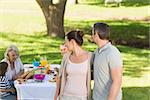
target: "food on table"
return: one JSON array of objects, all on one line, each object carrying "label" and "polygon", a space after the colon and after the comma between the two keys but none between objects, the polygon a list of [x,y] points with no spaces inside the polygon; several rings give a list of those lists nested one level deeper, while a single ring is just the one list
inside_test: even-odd
[{"label": "food on table", "polygon": [[54,76],[59,74],[59,68],[55,67],[54,68],[53,70],[50,65],[49,63],[48,65],[48,61],[44,58],[43,58],[39,61],[37,61],[34,59],[32,64],[34,65],[33,70],[25,72],[24,74],[19,77],[18,81],[21,83],[25,82],[27,79],[33,79],[35,81],[40,81],[40,82],[44,80],[45,79],[45,75],[48,74],[52,77],[48,79],[50,83],[51,82],[55,82]]},{"label": "food on table", "polygon": [[43,68],[43,66],[38,66],[38,69]]},{"label": "food on table", "polygon": [[21,84],[25,82],[26,82],[27,79],[17,79],[18,83]]},{"label": "food on table", "polygon": [[34,67],[38,67],[40,64],[40,62],[38,61],[33,61],[33,63]]},{"label": "food on table", "polygon": [[32,71],[28,71],[26,72],[17,79],[28,79],[32,77],[33,77],[34,73],[34,70],[30,70]]},{"label": "food on table", "polygon": [[28,72],[23,72],[25,73],[18,77],[22,79],[26,77],[30,72],[31,71],[26,71]]},{"label": "food on table", "polygon": [[41,66],[43,67],[47,65],[48,64],[47,60],[43,59],[42,61],[41,59]]},{"label": "food on table", "polygon": [[56,73],[57,71],[57,75],[59,72],[59,68],[55,67],[54,69]]},{"label": "food on table", "polygon": [[57,82],[54,80],[49,80],[49,82]]},{"label": "food on table", "polygon": [[40,68],[36,70],[35,69],[34,75],[34,79],[37,81],[43,81],[45,77],[45,70],[47,70],[43,67],[44,68]]},{"label": "food on table", "polygon": [[49,74],[51,73],[51,69],[49,63],[46,68],[46,72],[44,73]]},{"label": "food on table", "polygon": [[25,78],[25,79],[29,79],[29,78],[33,77],[34,73],[34,70],[30,71],[29,73]]}]

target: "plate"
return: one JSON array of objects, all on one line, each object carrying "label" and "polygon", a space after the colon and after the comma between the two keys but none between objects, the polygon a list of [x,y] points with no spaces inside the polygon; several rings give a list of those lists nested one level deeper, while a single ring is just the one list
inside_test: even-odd
[{"label": "plate", "polygon": [[29,79],[25,82],[30,83],[34,83],[36,81],[33,79]]}]

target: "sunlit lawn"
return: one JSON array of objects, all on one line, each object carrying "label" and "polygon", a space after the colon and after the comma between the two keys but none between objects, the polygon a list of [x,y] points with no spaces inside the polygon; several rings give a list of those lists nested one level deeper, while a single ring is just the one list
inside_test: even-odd
[{"label": "sunlit lawn", "polygon": [[[96,45],[88,42],[91,26],[94,23],[98,21],[101,22],[107,22],[111,27],[111,38],[114,40],[123,40],[125,43],[125,45],[117,45],[117,46],[121,52],[122,57],[124,62],[123,83],[123,100],[149,100],[150,96],[150,64],[149,57],[150,51],[145,48],[141,49],[128,46],[128,42],[133,43],[137,42],[136,45],[143,45],[147,46],[149,41],[149,22],[145,21],[148,16],[148,6],[146,5],[141,6],[137,7],[130,7],[132,6],[127,7],[123,6],[119,8],[115,7],[108,7],[106,8],[100,5],[90,5],[82,4],[74,6],[67,6],[66,10],[65,19],[65,32],[74,29],[80,29],[84,31],[86,35],[85,36],[85,42],[83,48],[89,51],[95,51]],[[43,56],[47,57],[49,63],[56,63],[60,64],[61,60],[61,57],[59,49],[60,44],[65,40],[59,38],[47,37],[46,35],[46,31],[44,18],[41,11],[39,7],[34,0],[28,1],[21,1],[17,0],[13,1],[7,0],[1,0],[0,3],[0,58],[2,60],[4,52],[8,45],[13,44],[17,45],[19,48],[21,56],[23,63],[31,63],[34,58],[38,59]],[[133,19],[137,17],[137,20]]]},{"label": "sunlit lawn", "polygon": [[[45,22],[44,17],[40,8],[36,2],[35,0],[28,0],[24,1],[16,0],[10,1],[12,0],[1,0],[0,3],[0,23],[1,21],[0,27],[0,31],[3,32],[8,32],[25,33],[29,33],[45,31]],[[66,8],[65,14],[65,18],[66,20],[77,21],[82,21],[89,20],[87,21],[104,20],[119,20],[124,19],[145,20],[149,15],[148,11],[149,5],[136,7],[131,6],[127,7],[123,6],[118,8],[116,7],[103,7],[103,5],[87,5],[83,3],[82,4],[76,5],[73,6],[68,4]],[[126,22],[124,23],[120,23],[122,24],[126,24]]]},{"label": "sunlit lawn", "polygon": [[[129,97],[134,98],[129,100],[142,100],[148,100],[149,90],[149,86],[150,81],[149,79],[150,75],[149,74],[150,70],[149,63],[148,54],[149,56],[150,51],[146,49],[139,49],[133,48],[126,46],[121,46],[119,45],[118,47],[121,52],[124,62],[124,69],[123,84],[123,88],[124,100],[128,100]],[[60,52],[59,50],[59,46],[63,41],[62,39],[58,38],[52,38],[41,35],[33,34],[11,34],[7,35],[6,33],[1,33],[0,38],[0,43],[4,45],[1,47],[0,48],[0,59],[4,58],[3,57],[3,54],[6,48],[9,44],[15,44],[19,47],[21,56],[21,58],[23,61],[23,63],[32,63],[32,61],[34,58],[38,59],[41,57],[47,57],[49,63],[53,63],[60,64],[61,58]],[[93,51],[96,47],[95,45],[90,43],[85,40],[86,41],[84,47],[86,50]]]}]

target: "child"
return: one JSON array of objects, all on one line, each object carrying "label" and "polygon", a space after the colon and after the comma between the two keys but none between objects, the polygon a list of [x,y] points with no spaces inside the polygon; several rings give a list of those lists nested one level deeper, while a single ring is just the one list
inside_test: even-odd
[{"label": "child", "polygon": [[15,92],[15,89],[11,87],[11,86],[6,76],[5,75],[5,74],[7,70],[8,64],[5,62],[0,62],[0,100],[16,100],[16,96],[11,94]]}]

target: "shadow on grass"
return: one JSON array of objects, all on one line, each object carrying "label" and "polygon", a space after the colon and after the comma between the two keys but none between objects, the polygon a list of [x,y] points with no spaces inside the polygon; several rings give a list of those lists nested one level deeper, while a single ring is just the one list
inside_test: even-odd
[{"label": "shadow on grass", "polygon": [[40,32],[42,33],[31,34],[33,35],[28,34],[24,34],[8,33],[1,33],[0,37],[4,39],[3,43],[7,42],[5,43],[9,45],[7,45],[2,46],[2,48],[0,48],[0,60],[4,58],[4,56],[3,56],[5,51],[8,46],[12,44],[15,44],[19,49],[22,61],[24,62],[22,63],[32,63],[33,59],[35,58],[39,58],[44,56],[44,57],[46,56],[49,61],[53,61],[49,63],[60,63],[60,56],[61,58],[60,52],[57,51],[59,51],[59,47],[62,43],[64,40],[60,38],[56,37],[49,37],[44,34],[46,33]]},{"label": "shadow on grass", "polygon": [[133,7],[146,6],[150,4],[149,0],[126,0],[121,4],[124,6],[131,7],[135,6]]},{"label": "shadow on grass", "polygon": [[150,87],[123,87],[123,100],[150,100]]},{"label": "shadow on grass", "polygon": [[[38,43],[44,45],[45,43],[45,45],[57,43],[61,43],[59,42],[63,40],[64,39],[57,37],[50,37],[46,35],[45,36],[45,32],[39,32],[31,35],[29,34],[23,34],[9,33],[4,33],[4,35],[1,31],[0,34],[1,34],[0,37],[1,37],[5,39],[13,42],[22,43]],[[53,40],[55,41],[50,41],[51,42],[53,43],[49,43],[49,41],[49,40]],[[47,41],[44,40],[47,39]]]},{"label": "shadow on grass", "polygon": [[149,27],[144,25],[145,24],[135,23],[130,23],[127,25],[112,25],[112,28],[111,37],[115,42],[116,44],[120,44],[129,46],[134,47],[144,48],[145,47],[149,47],[149,42],[148,44],[149,39],[148,37],[149,31]]},{"label": "shadow on grass", "polygon": [[[69,31],[73,29],[80,29],[85,32],[88,36],[91,32],[91,25],[92,25],[96,22],[104,22],[108,23],[111,27],[111,35],[112,41],[113,39],[116,44],[122,45],[126,45],[124,46],[119,46],[119,48],[121,52],[126,54],[127,55],[132,55],[130,59],[130,56],[125,56],[128,57],[124,62],[125,64],[125,70],[124,75],[135,77],[140,77],[144,74],[142,73],[147,71],[144,69],[148,67],[148,60],[144,60],[149,57],[147,56],[149,55],[147,51],[143,53],[143,50],[138,48],[148,48],[149,46],[149,38],[148,40],[149,34],[149,23],[146,22],[125,20],[121,21],[102,21],[98,20],[94,21],[70,21],[66,20],[65,23],[65,31]],[[49,37],[44,34],[46,33],[40,32],[42,33],[28,34],[18,34],[12,33],[14,34],[6,33],[0,33],[0,37],[7,43],[5,44],[12,44],[10,43],[17,44],[17,46],[22,49],[19,50],[22,52],[20,52],[23,63],[32,63],[32,62],[34,58],[38,58],[40,56],[46,56],[50,62],[51,63],[60,63],[61,59],[61,56],[59,50],[59,46],[64,40],[60,38],[56,37]],[[86,50],[93,51],[97,47],[87,41],[84,44]],[[5,50],[6,49],[6,45],[5,46],[5,47],[0,48],[0,59],[3,59]],[[136,47],[136,48],[129,48],[131,47]],[[87,38],[84,39],[87,40]],[[130,47],[126,47],[129,46],[131,46]],[[136,57],[135,59],[133,58]]]},{"label": "shadow on grass", "polygon": [[[79,29],[83,31],[84,31],[85,34],[91,34],[91,26],[96,22],[105,22],[109,24],[111,28],[111,32],[110,36],[114,43],[121,45],[124,45],[132,47],[141,48],[148,48],[149,46],[149,23],[145,21],[137,21],[123,20],[105,21],[98,20],[92,21],[72,21],[66,20],[65,23],[65,28],[66,32],[67,32],[74,29]],[[7,34],[2,34],[1,37],[6,39],[7,40],[14,42],[25,43],[29,43],[33,44],[37,42],[40,46],[40,44],[47,46],[51,46],[55,47],[55,43],[61,44],[59,43],[63,41],[63,39],[56,37],[49,37],[45,35],[44,36],[42,31],[41,33],[34,33],[37,35],[29,35],[21,34],[23,35],[16,34],[14,38]],[[45,39],[49,40],[53,40],[51,41],[45,41]],[[53,41],[54,40],[56,41]]]},{"label": "shadow on grass", "polygon": [[144,52],[140,49],[133,48],[122,46],[118,46],[119,50],[126,55],[132,55],[127,57],[129,58],[124,59],[123,63],[125,63],[123,64],[127,66],[124,67],[124,71],[123,75],[125,76],[136,77],[141,77],[145,72],[149,72],[150,70],[147,69],[148,66],[149,68],[148,64],[149,66],[148,62],[149,52]]},{"label": "shadow on grass", "polygon": [[[150,87],[123,87],[122,90],[122,95],[123,93],[122,100],[150,100]],[[93,92],[93,88],[91,93],[92,95]]]},{"label": "shadow on grass", "polygon": [[149,46],[149,23],[147,22],[141,21],[143,22],[137,21],[124,20],[108,21],[99,21],[101,20],[93,21],[69,21],[67,20],[65,25],[66,31],[67,31],[74,29],[79,29],[83,30],[86,34],[91,34],[91,26],[96,22],[104,22],[109,24],[111,28],[111,35],[110,33],[111,39],[112,39],[114,43],[118,44],[123,45],[134,47],[141,48],[148,48]]}]

